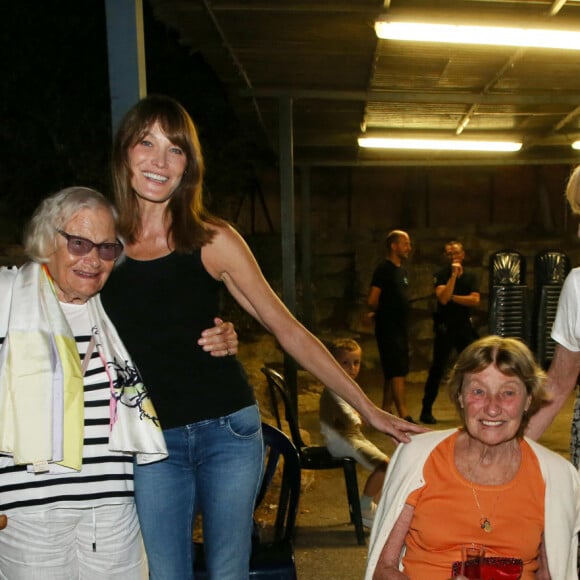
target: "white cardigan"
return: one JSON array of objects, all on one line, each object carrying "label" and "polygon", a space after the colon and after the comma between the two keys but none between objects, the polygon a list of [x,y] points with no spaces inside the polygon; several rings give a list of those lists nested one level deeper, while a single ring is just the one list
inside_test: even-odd
[{"label": "white cardigan", "polygon": [[[543,478],[546,486],[545,505],[545,521],[544,538],[550,574],[553,580],[578,580],[577,565],[578,532],[580,528],[580,476],[572,464],[560,456],[535,442],[525,438],[538,459]],[[391,459],[371,533],[368,559],[365,580],[371,580],[384,544],[400,514],[410,493],[424,485],[423,466],[434,448],[445,439],[455,433],[457,429],[435,431],[414,436],[410,443],[399,445]]]}]

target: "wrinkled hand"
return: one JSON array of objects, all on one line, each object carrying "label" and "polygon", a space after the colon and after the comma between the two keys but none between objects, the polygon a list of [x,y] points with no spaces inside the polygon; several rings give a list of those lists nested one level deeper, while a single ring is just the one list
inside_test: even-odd
[{"label": "wrinkled hand", "polygon": [[238,338],[233,323],[229,322],[225,322],[219,318],[214,318],[215,326],[209,329],[203,331],[201,337],[198,341],[198,345],[202,346],[203,350],[207,352],[212,356],[217,357],[229,356],[237,354],[238,350]]},{"label": "wrinkled hand", "polygon": [[409,434],[416,434],[430,431],[425,427],[411,423],[404,420],[382,410],[376,406],[372,414],[367,419],[368,423],[376,429],[389,435],[395,444],[400,443],[406,443],[410,441]]}]

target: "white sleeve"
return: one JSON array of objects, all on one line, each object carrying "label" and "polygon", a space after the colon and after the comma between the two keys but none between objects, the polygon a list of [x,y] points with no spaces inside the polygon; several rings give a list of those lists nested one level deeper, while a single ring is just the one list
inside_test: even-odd
[{"label": "white sleeve", "polygon": [[568,275],[564,283],[559,299],[556,317],[552,328],[551,337],[557,342],[572,352],[580,352],[580,268],[574,268]]}]

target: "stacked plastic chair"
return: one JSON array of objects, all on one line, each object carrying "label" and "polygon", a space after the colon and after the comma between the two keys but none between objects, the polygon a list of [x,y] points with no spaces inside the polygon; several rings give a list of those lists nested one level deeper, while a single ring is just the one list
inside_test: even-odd
[{"label": "stacked plastic chair", "polygon": [[531,336],[530,329],[530,310],[529,289],[525,283],[526,269],[526,261],[524,256],[519,252],[507,249],[495,252],[490,256],[489,265],[490,302],[489,321],[489,333],[505,337],[517,338],[529,344]]},{"label": "stacked plastic chair", "polygon": [[550,336],[557,309],[558,302],[564,281],[571,267],[570,260],[565,253],[554,250],[545,250],[540,252],[535,256],[534,267],[535,288],[534,313],[534,342],[533,346],[537,361],[547,369],[554,355],[555,343]]}]

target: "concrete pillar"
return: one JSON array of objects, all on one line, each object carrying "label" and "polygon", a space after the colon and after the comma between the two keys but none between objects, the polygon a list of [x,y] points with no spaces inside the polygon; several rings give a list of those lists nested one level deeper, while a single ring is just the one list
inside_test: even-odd
[{"label": "concrete pillar", "polygon": [[147,94],[146,78],[143,14],[142,0],[105,0],[107,29],[107,37],[112,130],[114,134],[122,118],[128,109]]}]

